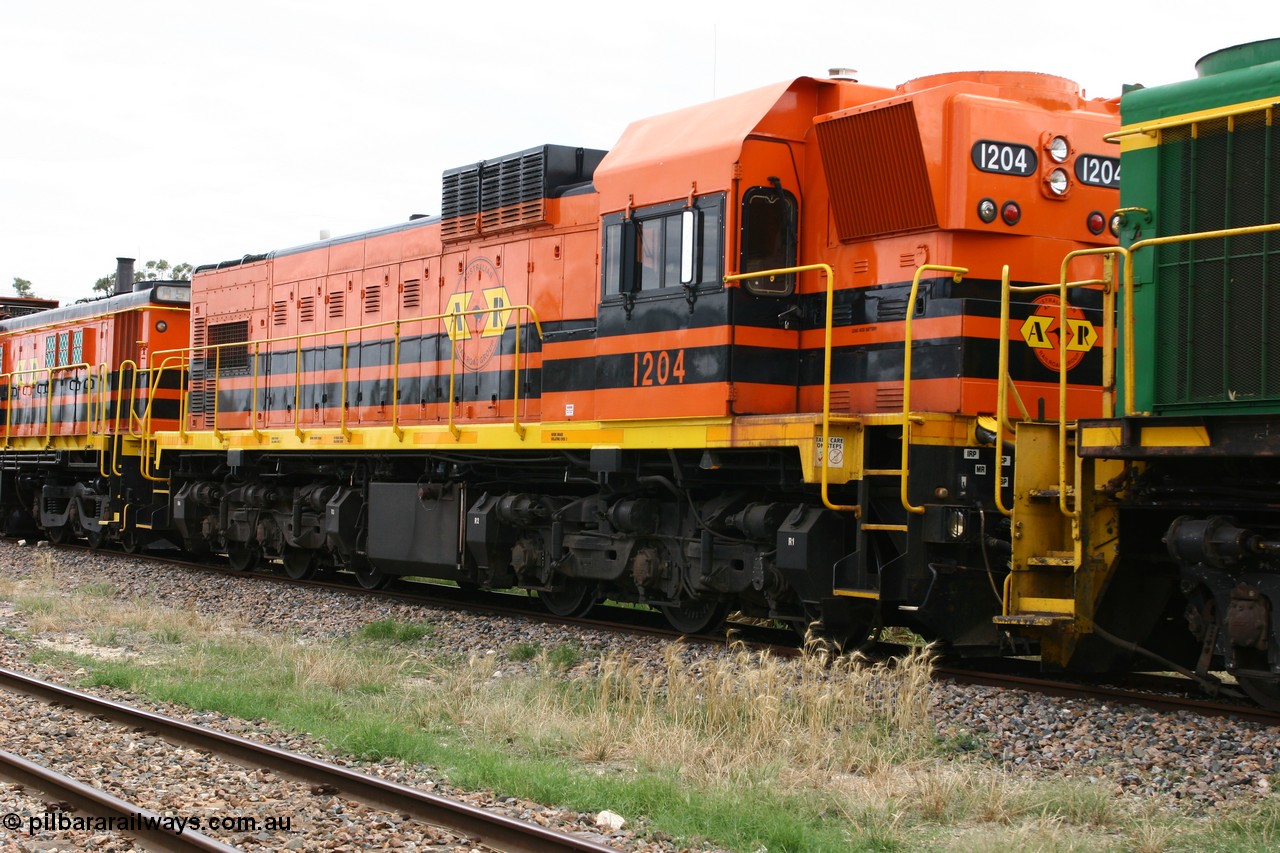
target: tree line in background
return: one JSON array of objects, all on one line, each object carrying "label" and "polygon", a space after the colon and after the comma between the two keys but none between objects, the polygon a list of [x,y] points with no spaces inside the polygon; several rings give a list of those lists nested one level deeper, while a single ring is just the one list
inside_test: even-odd
[{"label": "tree line in background", "polygon": [[[134,282],[163,280],[176,281],[188,281],[194,268],[190,263],[181,263],[174,265],[163,259],[146,261],[142,266],[134,271]],[[115,273],[97,279],[92,288],[93,293],[97,296],[107,296],[113,293],[115,286]],[[15,295],[22,298],[35,298],[34,286],[30,280],[14,276],[12,287]]]}]

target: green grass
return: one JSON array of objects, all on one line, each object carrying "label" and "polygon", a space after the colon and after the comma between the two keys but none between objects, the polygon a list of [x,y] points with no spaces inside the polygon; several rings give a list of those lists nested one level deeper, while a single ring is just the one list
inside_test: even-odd
[{"label": "green grass", "polygon": [[526,662],[531,661],[537,658],[540,652],[540,646],[532,643],[523,642],[514,646],[508,654],[509,659],[518,662]]},{"label": "green grass", "polygon": [[361,628],[356,634],[357,638],[368,641],[398,644],[406,644],[415,643],[430,636],[434,630],[432,625],[424,623],[406,623],[388,618],[368,623]]}]

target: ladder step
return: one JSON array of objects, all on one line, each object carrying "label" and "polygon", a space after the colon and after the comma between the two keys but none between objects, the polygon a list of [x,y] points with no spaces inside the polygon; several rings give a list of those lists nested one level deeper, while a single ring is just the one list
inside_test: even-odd
[{"label": "ladder step", "polygon": [[[1055,500],[1059,498],[1060,492],[1057,487],[1043,489],[1032,489],[1028,491],[1028,496],[1033,499],[1051,499]],[[1068,497],[1073,497],[1075,493],[1073,486],[1067,486],[1067,493]]]},{"label": "ladder step", "polygon": [[879,600],[880,595],[878,591],[872,590],[844,589],[835,588],[832,591],[835,596],[842,597],[851,597],[872,600]]},{"label": "ladder step", "polygon": [[1074,553],[1072,552],[1051,551],[1044,555],[1030,557],[1027,562],[1029,566],[1054,567],[1063,567],[1074,568],[1076,564]]},{"label": "ladder step", "polygon": [[1023,597],[1018,600],[1018,612],[1010,614],[993,617],[993,623],[1000,625],[1030,627],[1049,627],[1074,621],[1075,607],[1075,600],[1070,598],[1045,598]]},{"label": "ladder step", "polygon": [[886,476],[901,477],[903,474],[903,470],[900,468],[896,469],[864,469],[863,474],[866,476]]},{"label": "ladder step", "polygon": [[1015,627],[1051,627],[1057,624],[1073,622],[1073,617],[1065,615],[1033,614],[1018,614],[1020,615],[1000,616],[993,617],[993,624]]},{"label": "ladder step", "polygon": [[865,523],[860,525],[861,530],[880,531],[885,531],[908,532],[908,526],[900,524],[891,524]]}]

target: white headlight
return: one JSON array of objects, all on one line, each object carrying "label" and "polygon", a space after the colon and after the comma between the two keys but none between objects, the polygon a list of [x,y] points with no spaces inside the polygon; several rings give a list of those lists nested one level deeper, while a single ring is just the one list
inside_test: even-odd
[{"label": "white headlight", "polygon": [[1056,162],[1060,163],[1065,161],[1069,154],[1070,148],[1068,141],[1063,136],[1056,136],[1051,139],[1048,148],[1048,152],[1051,158]]},{"label": "white headlight", "polygon": [[1062,169],[1054,169],[1050,174],[1048,178],[1048,184],[1052,192],[1056,195],[1063,195],[1068,189],[1069,180],[1066,171]]},{"label": "white headlight", "polygon": [[153,288],[153,300],[157,302],[168,302],[191,303],[190,290],[188,286],[158,285]]}]

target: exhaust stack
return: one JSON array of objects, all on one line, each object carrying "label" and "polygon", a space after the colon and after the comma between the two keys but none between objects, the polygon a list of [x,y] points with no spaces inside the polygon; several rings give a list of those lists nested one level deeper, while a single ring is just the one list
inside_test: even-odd
[{"label": "exhaust stack", "polygon": [[114,295],[119,295],[132,292],[134,281],[134,269],[135,259],[131,258],[117,258],[117,269]]}]

